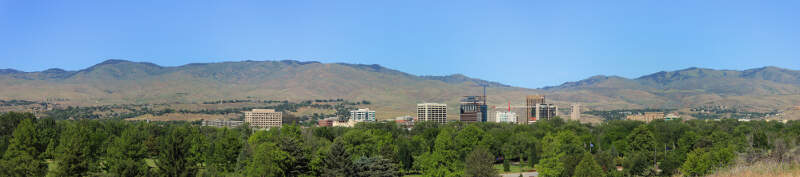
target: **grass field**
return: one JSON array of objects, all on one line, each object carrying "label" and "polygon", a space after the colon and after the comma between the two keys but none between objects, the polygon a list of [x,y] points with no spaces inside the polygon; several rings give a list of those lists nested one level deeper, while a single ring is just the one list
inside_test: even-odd
[{"label": "grass field", "polygon": [[508,172],[503,171],[503,165],[501,164],[495,164],[494,167],[497,171],[497,172],[501,174],[504,173],[512,173],[525,172],[533,170],[533,168],[528,167],[530,166],[525,165],[521,167],[518,165],[512,164],[510,167],[510,171]]},{"label": "grass field", "polygon": [[756,176],[761,177],[795,177],[800,176],[800,164],[783,163],[773,162],[759,162],[752,165],[746,166],[735,166],[728,168],[720,170],[713,174],[707,176],[709,177],[752,177]]}]

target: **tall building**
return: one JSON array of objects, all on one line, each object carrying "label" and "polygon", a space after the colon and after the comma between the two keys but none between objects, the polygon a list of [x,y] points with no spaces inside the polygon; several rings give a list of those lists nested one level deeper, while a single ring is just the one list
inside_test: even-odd
[{"label": "tall building", "polygon": [[251,127],[258,128],[264,128],[281,127],[282,121],[282,112],[277,112],[272,109],[254,109],[251,111],[244,111],[245,118],[245,122],[250,124]]},{"label": "tall building", "polygon": [[460,103],[460,121],[465,122],[487,122],[488,118],[486,100],[486,96],[464,96]]},{"label": "tall building", "polygon": [[372,122],[376,121],[375,112],[374,110],[369,110],[369,108],[364,108],[366,109],[362,109],[354,110],[350,111],[350,121],[361,122]]},{"label": "tall building", "polygon": [[517,123],[517,120],[518,118],[516,113],[511,111],[497,111],[496,114],[495,118],[495,122],[501,123],[499,122],[512,123]]},{"label": "tall building", "polygon": [[537,106],[535,105],[544,104],[545,102],[545,96],[543,95],[529,95],[527,96],[526,97],[526,110],[527,108],[526,115],[525,115],[527,119],[529,119],[533,117],[535,117],[535,115],[531,113],[535,112],[533,109]]},{"label": "tall building", "polygon": [[581,115],[580,108],[580,104],[572,104],[571,107],[570,119],[573,120],[580,120],[580,113]]},{"label": "tall building", "polygon": [[422,103],[417,105],[417,110],[418,120],[421,121],[431,121],[443,124],[447,123],[447,106],[446,104],[436,103]]},{"label": "tall building", "polygon": [[527,113],[532,115],[532,117],[528,117],[528,123],[533,123],[539,120],[548,120],[558,116],[557,110],[558,108],[556,105],[552,104],[538,104],[534,106],[533,105],[532,109],[528,112]]}]

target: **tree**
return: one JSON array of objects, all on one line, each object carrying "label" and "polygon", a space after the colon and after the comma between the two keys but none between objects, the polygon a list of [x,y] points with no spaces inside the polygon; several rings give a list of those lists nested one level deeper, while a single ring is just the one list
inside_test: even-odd
[{"label": "tree", "polygon": [[238,138],[240,138],[239,131],[230,130],[226,128],[224,128],[216,133],[216,138],[211,144],[209,148],[211,151],[206,153],[206,162],[209,167],[222,172],[231,172],[235,170],[238,156],[242,147],[242,141]]},{"label": "tree", "polygon": [[322,171],[321,175],[327,177],[345,177],[354,175],[353,168],[354,170],[354,165],[351,159],[350,155],[346,150],[342,141],[337,139],[330,147],[330,149],[325,159],[323,160],[324,168]]},{"label": "tree", "polygon": [[57,168],[55,171],[56,176],[86,176],[90,169],[94,160],[93,159],[90,144],[89,129],[86,128],[79,125],[71,125],[66,130],[61,137],[59,146],[57,148],[57,153],[55,159],[58,164]]},{"label": "tree", "polygon": [[157,168],[158,166],[160,176],[183,177],[195,176],[197,172],[197,162],[192,159],[193,154],[190,154],[190,150],[192,145],[191,142],[192,137],[188,126],[178,126],[172,128],[166,136],[161,137],[160,144],[160,152],[156,161]]},{"label": "tree", "polygon": [[430,177],[436,177],[459,176],[463,173],[462,165],[459,159],[456,145],[452,140],[454,136],[452,128],[446,127],[441,130],[437,136],[434,143],[434,151],[430,153],[426,153],[419,156],[415,161],[415,167],[421,169],[423,176]]},{"label": "tree", "polygon": [[311,154],[308,146],[306,146],[305,142],[301,135],[302,135],[300,127],[295,125],[288,126],[283,126],[280,130],[279,144],[278,145],[281,150],[289,154],[289,158],[283,161],[284,164],[282,166],[286,168],[284,172],[286,176],[300,176],[310,172],[309,164],[311,160]]},{"label": "tree", "polygon": [[122,134],[118,137],[113,139],[110,145],[108,146],[104,164],[107,168],[108,172],[114,176],[118,176],[122,177],[127,176],[148,176],[150,168],[145,162],[144,160],[147,156],[146,147],[141,143],[145,138],[144,132],[134,127],[129,127],[122,132]]},{"label": "tree", "polygon": [[626,156],[626,162],[625,167],[626,171],[630,172],[629,174],[640,176],[646,176],[649,174],[653,174],[655,169],[654,165],[656,146],[656,139],[649,127],[643,124],[633,130],[627,137],[628,146]]},{"label": "tree", "polygon": [[487,149],[482,147],[478,147],[469,154],[466,159],[466,166],[470,168],[465,168],[465,176],[470,177],[494,177],[499,176],[497,171],[494,169],[493,165],[495,158]]},{"label": "tree", "polygon": [[32,119],[23,119],[14,130],[8,148],[3,155],[3,159],[0,163],[0,175],[5,176],[23,177],[28,176],[44,176],[46,171],[46,165],[42,159],[39,159],[39,152],[35,149],[35,144],[37,141],[36,130]]},{"label": "tree", "polygon": [[573,177],[600,177],[604,176],[603,170],[597,162],[596,162],[591,154],[587,152],[588,153],[584,153],[583,157],[579,164],[576,166],[575,171]]},{"label": "tree", "polygon": [[281,166],[283,161],[289,158],[289,154],[281,150],[275,145],[273,143],[265,142],[266,143],[261,143],[255,146],[253,150],[253,154],[251,160],[247,164],[245,168],[245,172],[246,176],[271,177],[285,176],[284,171],[285,167]]},{"label": "tree", "polygon": [[504,157],[503,162],[503,170],[504,172],[508,172],[512,171],[510,169],[510,163],[508,159],[508,157]]},{"label": "tree", "polygon": [[543,154],[539,165],[536,166],[541,175],[545,177],[554,176],[571,176],[574,168],[579,160],[580,155],[583,154],[584,150],[580,141],[580,140],[574,132],[570,131],[559,131],[558,133],[546,135],[542,140]]},{"label": "tree", "polygon": [[373,157],[363,157],[363,156],[354,162],[355,172],[354,177],[398,177],[402,176],[397,165],[393,163],[389,160],[379,156]]}]

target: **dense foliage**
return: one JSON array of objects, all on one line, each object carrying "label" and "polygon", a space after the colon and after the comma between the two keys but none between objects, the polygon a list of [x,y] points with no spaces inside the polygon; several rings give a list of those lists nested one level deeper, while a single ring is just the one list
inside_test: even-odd
[{"label": "dense foliage", "polygon": [[732,120],[713,121],[693,120],[654,121],[649,123],[618,120],[592,125],[558,119],[547,120],[528,125],[485,123],[466,124],[457,122],[444,125],[425,122],[418,123],[413,129],[404,129],[391,122],[361,123],[352,128],[330,127],[305,127],[290,125],[268,130],[252,130],[246,127],[234,128],[203,127],[184,122],[157,122],[151,123],[114,120],[69,120],[35,119],[32,114],[8,113],[0,115],[0,176],[286,176],[400,176],[410,174],[434,177],[469,176],[497,176],[495,168],[505,161],[510,166],[534,166],[541,176],[670,176],[676,174],[699,176],[733,164],[737,158],[750,162],[768,158],[779,160],[794,158],[793,153],[800,136],[800,122],[792,121],[787,123],[759,121],[739,122]]}]

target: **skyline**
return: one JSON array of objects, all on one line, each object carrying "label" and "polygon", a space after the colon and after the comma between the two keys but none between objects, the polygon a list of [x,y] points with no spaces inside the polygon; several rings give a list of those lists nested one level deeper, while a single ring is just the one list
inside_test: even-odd
[{"label": "skyline", "polygon": [[800,47],[793,42],[800,41],[798,15],[792,8],[800,3],[788,1],[755,2],[729,1],[624,2],[612,4],[592,2],[575,3],[525,2],[482,3],[478,2],[315,2],[299,1],[287,3],[265,2],[233,3],[189,2],[62,2],[0,1],[0,26],[13,26],[0,31],[0,67],[28,71],[40,71],[50,68],[79,70],[109,59],[121,59],[140,62],[149,62],[164,66],[176,66],[192,63],[255,60],[291,60],[333,63],[375,64],[416,75],[447,75],[460,73],[472,77],[527,88],[539,88],[587,78],[596,75],[614,75],[633,78],[661,71],[671,71],[693,67],[738,70],[770,66],[792,69],[800,69]]}]

